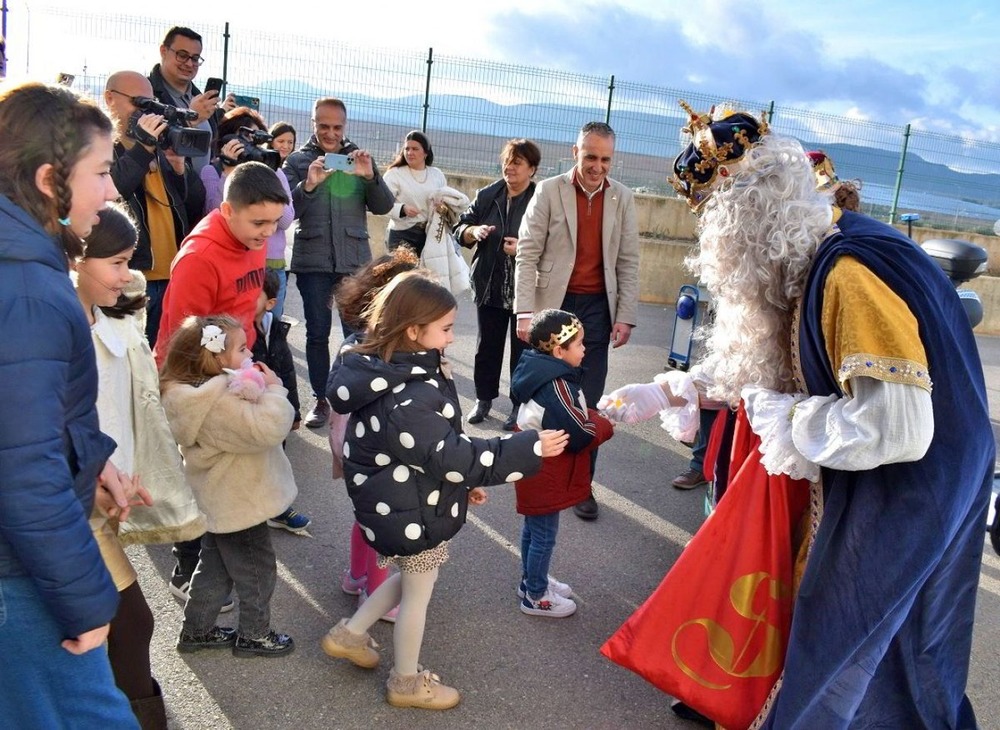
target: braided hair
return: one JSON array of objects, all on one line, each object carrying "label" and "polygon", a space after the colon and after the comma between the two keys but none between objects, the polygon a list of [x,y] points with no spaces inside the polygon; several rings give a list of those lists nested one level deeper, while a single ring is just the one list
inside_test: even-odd
[{"label": "braided hair", "polygon": [[[83,248],[81,239],[67,226],[58,221],[68,219],[72,205],[72,195],[69,180],[77,161],[85,154],[95,135],[112,135],[113,123],[93,100],[81,96],[65,86],[26,82],[0,89],[0,177],[0,192],[33,217],[50,233],[56,235],[70,259],[80,256]],[[36,172],[46,163],[52,166],[50,180],[53,196],[43,193],[36,183]]]}]

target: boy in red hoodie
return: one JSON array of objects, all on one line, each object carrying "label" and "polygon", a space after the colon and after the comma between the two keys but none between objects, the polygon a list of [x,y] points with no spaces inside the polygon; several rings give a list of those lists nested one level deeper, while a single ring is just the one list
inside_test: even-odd
[{"label": "boy in red hoodie", "polygon": [[202,219],[184,240],[171,266],[170,282],[164,295],[156,351],[157,365],[162,366],[172,335],[188,315],[207,316],[226,313],[241,319],[247,338],[248,347],[252,348],[256,335],[254,320],[264,277],[267,239],[275,230],[289,199],[273,170],[261,163],[246,162],[237,166],[226,180],[222,204]]},{"label": "boy in red hoodie", "polygon": [[521,544],[523,576],[518,591],[521,611],[526,614],[554,618],[568,617],[577,611],[570,586],[550,578],[548,571],[558,529],[560,511],[588,499],[591,491],[591,451],[613,435],[613,424],[587,405],[580,383],[582,361],[585,353],[583,325],[577,317],[567,311],[548,309],[538,313],[530,320],[529,339],[532,349],[523,352],[512,377],[512,392],[516,401],[521,403],[517,419],[518,429],[562,429],[570,435],[569,445],[561,455],[543,460],[542,469],[534,476],[515,482],[518,513],[525,515]]},{"label": "boy in red hoodie", "polygon": [[[251,349],[257,336],[254,322],[265,273],[267,239],[276,229],[289,198],[273,170],[261,162],[243,162],[227,176],[221,205],[204,217],[186,237],[172,263],[170,279],[162,301],[162,312],[155,352],[157,365],[162,367],[173,334],[189,315],[206,316],[229,314],[241,320],[247,339],[247,348]],[[169,583],[171,594],[186,602],[191,578],[198,563],[201,538],[174,544],[173,552],[176,562]],[[232,610],[233,603],[228,600],[222,611]]]}]

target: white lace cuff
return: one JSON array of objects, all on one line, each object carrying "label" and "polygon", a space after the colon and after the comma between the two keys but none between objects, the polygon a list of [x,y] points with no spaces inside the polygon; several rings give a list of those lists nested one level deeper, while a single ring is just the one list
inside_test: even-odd
[{"label": "white lace cuff", "polygon": [[806,396],[780,393],[762,388],[748,387],[742,390],[741,394],[753,432],[761,438],[760,452],[762,456],[761,462],[767,472],[772,475],[786,474],[793,479],[807,479],[812,482],[819,481],[820,467],[807,459],[795,448],[792,436],[792,419],[795,407]]}]

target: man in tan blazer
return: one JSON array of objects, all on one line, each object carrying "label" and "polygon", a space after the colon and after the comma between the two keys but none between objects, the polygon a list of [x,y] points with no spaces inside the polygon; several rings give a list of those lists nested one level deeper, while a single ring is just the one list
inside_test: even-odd
[{"label": "man in tan blazer", "polygon": [[[569,172],[540,182],[522,220],[517,247],[514,307],[518,318],[518,336],[525,341],[533,313],[552,307],[572,312],[583,322],[585,351],[582,389],[590,407],[594,407],[604,390],[608,366],[609,344],[616,348],[626,344],[637,321],[639,282],[639,245],[634,196],[630,189],[608,177],[614,153],[615,135],[610,126],[596,121],[584,125],[572,150],[576,165]],[[573,510],[582,519],[597,519],[598,507],[592,495]]]}]

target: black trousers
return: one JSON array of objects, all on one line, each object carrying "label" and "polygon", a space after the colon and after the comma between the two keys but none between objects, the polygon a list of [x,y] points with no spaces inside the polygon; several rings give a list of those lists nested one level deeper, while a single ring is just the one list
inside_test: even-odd
[{"label": "black trousers", "polygon": [[[509,372],[512,376],[521,354],[526,348],[526,344],[517,337],[516,315],[511,311],[496,306],[477,306],[477,317],[478,325],[477,346],[474,361],[474,383],[477,400],[492,400],[498,396],[506,342],[510,342]],[[511,392],[510,399],[517,405],[516,401]]]}]

